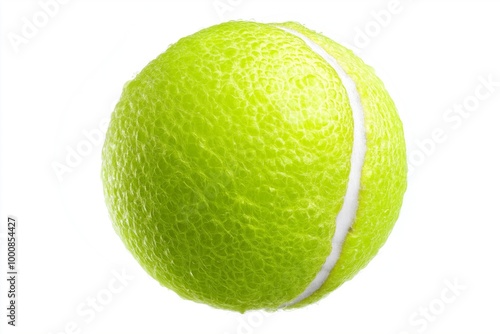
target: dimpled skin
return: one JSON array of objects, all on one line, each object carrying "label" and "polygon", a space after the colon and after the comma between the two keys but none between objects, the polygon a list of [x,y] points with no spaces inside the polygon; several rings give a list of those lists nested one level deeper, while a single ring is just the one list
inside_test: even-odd
[{"label": "dimpled skin", "polygon": [[[300,39],[274,25],[249,22],[227,22],[204,30],[180,40],[148,65],[131,81],[126,84],[111,119],[103,151],[102,177],[107,205],[116,231],[128,249],[147,272],[162,284],[185,298],[218,307],[242,312],[253,309],[273,310],[297,297],[312,281],[330,253],[336,217],[342,206],[348,182],[353,138],[353,118],[347,94],[335,70]],[[295,23],[281,24],[297,31],[313,40],[336,58],[356,83],[365,109],[367,153],[362,175],[359,208],[355,222],[346,240],[339,262],[323,286],[314,294],[294,306],[302,306],[317,300],[350,278],[369,262],[386,239],[398,215],[406,185],[405,145],[401,126],[394,104],[373,71],[351,52],[330,40]]]}]

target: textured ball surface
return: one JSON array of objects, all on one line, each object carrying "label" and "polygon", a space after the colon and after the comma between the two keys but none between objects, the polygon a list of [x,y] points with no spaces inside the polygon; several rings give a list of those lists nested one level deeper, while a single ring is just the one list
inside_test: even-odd
[{"label": "textured ball surface", "polygon": [[[393,102],[373,70],[346,48],[296,23],[266,24],[251,22],[229,22],[205,29],[180,40],[148,65],[127,84],[112,116],[103,151],[102,177],[107,205],[116,231],[135,258],[152,277],[184,298],[230,310],[275,309],[302,306],[316,301],[351,278],[370,261],[386,240],[397,218],[406,186],[406,158],[403,130]],[[356,104],[362,112],[361,119],[355,115]],[[350,79],[355,91],[347,86]]]}]

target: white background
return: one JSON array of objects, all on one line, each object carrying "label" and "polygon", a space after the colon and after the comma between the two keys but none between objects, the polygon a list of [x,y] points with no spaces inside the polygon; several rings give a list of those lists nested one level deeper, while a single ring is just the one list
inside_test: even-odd
[{"label": "white background", "polygon": [[[403,1],[394,7],[389,1],[260,1],[252,0],[156,1],[93,1],[71,0],[52,8],[52,15],[44,23],[43,4],[50,1],[1,1],[1,97],[1,250],[0,333],[308,333],[500,333],[499,213],[500,73],[500,1]],[[410,163],[414,166],[399,221],[385,246],[365,270],[319,303],[302,309],[274,313],[254,312],[241,315],[181,299],[145,274],[115,235],[104,204],[100,179],[101,123],[108,119],[124,83],[156,56],[180,38],[214,24],[233,19],[248,19],[265,22],[298,21],[354,49],[367,63],[375,67],[395,101],[404,122]],[[15,215],[19,221],[19,268],[18,327],[6,326],[6,215]],[[53,165],[66,165],[72,149],[88,153],[79,160],[73,157],[71,171],[58,176]],[[34,21],[40,26],[30,33],[25,26]],[[124,281],[116,281],[116,275],[125,275]],[[94,139],[90,144],[85,133]],[[492,87],[483,85],[489,79]]]}]

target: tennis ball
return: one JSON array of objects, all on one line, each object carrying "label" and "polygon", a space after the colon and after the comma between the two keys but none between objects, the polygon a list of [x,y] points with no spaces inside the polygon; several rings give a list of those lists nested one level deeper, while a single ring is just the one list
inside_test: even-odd
[{"label": "tennis ball", "polygon": [[130,252],[152,277],[184,298],[222,308],[242,312],[253,309],[273,310],[298,307],[315,302],[351,278],[371,260],[386,240],[397,218],[406,186],[406,162],[403,130],[393,102],[374,71],[350,51],[324,36],[295,23],[267,24],[240,21],[220,24],[181,39],[150,63],[132,80],[126,84],[112,116],[103,151],[102,177],[107,205],[116,231]]}]

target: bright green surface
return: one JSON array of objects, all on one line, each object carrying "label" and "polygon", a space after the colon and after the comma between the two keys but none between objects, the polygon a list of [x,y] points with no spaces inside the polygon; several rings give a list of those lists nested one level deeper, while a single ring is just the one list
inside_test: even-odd
[{"label": "bright green surface", "polygon": [[351,231],[346,238],[340,259],[325,284],[313,295],[296,306],[302,306],[318,300],[351,278],[375,256],[378,250],[385,242],[398,216],[406,186],[406,174],[407,170],[405,145],[402,125],[393,102],[380,79],[376,77],[373,69],[365,64],[349,50],[327,38],[311,31],[296,23],[286,23],[282,24],[305,35],[319,45],[334,57],[347,74],[354,80],[361,99],[365,117],[366,139],[367,147],[361,182],[362,186],[360,194],[357,216]]},{"label": "bright green surface", "polygon": [[[133,80],[127,84],[113,115],[104,146],[102,175],[107,203],[115,228],[127,247],[150,275],[183,297],[218,307],[242,311],[262,308],[273,309],[299,295],[315,276],[330,253],[336,218],[346,190],[353,133],[353,123],[346,93],[333,69],[298,38],[272,25],[244,22],[231,22],[209,28],[182,39],[153,61]],[[318,42],[333,55],[344,57],[338,60],[355,79],[365,100],[362,105],[367,108],[368,146],[367,165],[364,169],[359,216],[350,237],[339,267],[321,290],[309,300],[316,300],[339,285],[366,264],[385,240],[397,216],[405,186],[405,161],[402,129],[391,100],[372,71],[351,54],[325,38],[294,25],[292,27]]]}]

